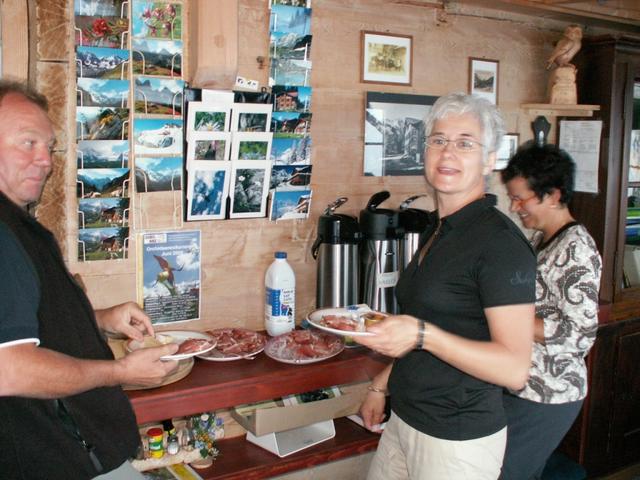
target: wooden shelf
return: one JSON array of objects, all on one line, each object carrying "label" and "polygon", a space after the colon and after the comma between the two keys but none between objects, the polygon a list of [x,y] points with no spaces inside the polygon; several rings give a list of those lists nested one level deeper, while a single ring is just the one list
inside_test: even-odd
[{"label": "wooden shelf", "polygon": [[307,468],[327,462],[334,461],[375,450],[380,436],[370,432],[351,421],[345,418],[335,419],[336,437],[319,444],[283,458],[277,456],[247,441],[242,436],[217,442],[221,453],[210,468],[197,471],[205,480],[255,480],[269,478],[296,470]]},{"label": "wooden shelf", "polygon": [[[304,365],[284,364],[271,359],[264,354],[260,354],[253,360],[241,360],[229,362],[213,362],[197,359],[190,374],[178,382],[151,390],[127,391],[139,424],[232,407],[240,404],[256,402],[335,385],[368,381],[387,365],[391,360],[362,347],[345,350],[335,357],[322,362]],[[284,458],[279,457],[245,440],[244,436],[221,440],[218,444],[221,454],[211,467],[199,471],[200,475],[207,480],[253,480],[266,478],[371,451],[376,448],[379,437],[345,418],[335,419],[336,434],[334,438]]]},{"label": "wooden shelf", "polygon": [[227,362],[214,362],[197,359],[191,373],[182,380],[160,388],[127,392],[135,412],[139,424],[163,420],[168,418],[183,416],[232,407],[240,404],[257,402],[287,395],[335,385],[368,381],[388,364],[389,359],[361,347],[345,350],[335,357],[325,361],[306,365],[295,365],[282,363],[271,359],[264,354],[260,354],[253,360],[242,360]]},{"label": "wooden shelf", "polygon": [[600,105],[572,105],[550,104],[533,104],[522,104],[521,108],[531,115],[534,116],[545,116],[554,117],[558,116],[573,117],[589,117],[593,116],[593,112],[600,110]]}]

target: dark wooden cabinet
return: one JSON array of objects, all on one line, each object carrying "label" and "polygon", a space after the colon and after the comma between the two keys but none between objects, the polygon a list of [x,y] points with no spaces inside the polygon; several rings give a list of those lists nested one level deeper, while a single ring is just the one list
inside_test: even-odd
[{"label": "dark wooden cabinet", "polygon": [[579,103],[600,105],[600,113],[594,118],[602,120],[603,124],[598,171],[598,194],[577,192],[570,207],[576,219],[586,226],[595,239],[603,259],[603,271],[600,294],[603,309],[597,340],[588,358],[589,376],[589,391],[581,414],[561,445],[561,450],[585,467],[590,477],[601,475],[640,461],[640,289],[623,289],[623,274],[629,162],[633,116],[633,89],[640,76],[640,39],[601,37],[584,41],[582,50],[577,57]]},{"label": "dark wooden cabinet", "polygon": [[640,318],[620,320],[601,326],[598,333],[598,339],[588,358],[590,390],[580,415],[561,446],[561,450],[585,467],[590,477],[601,475],[640,461]]},{"label": "dark wooden cabinet", "polygon": [[600,294],[601,301],[612,302],[623,288],[623,266],[629,161],[633,112],[633,90],[635,78],[640,78],[640,40],[627,38],[617,39],[608,36],[584,41],[582,50],[577,57],[579,103],[584,104],[598,104],[601,108],[599,116],[603,123],[598,172],[598,194],[576,192],[570,208],[576,218],[586,226],[594,238],[603,258],[603,270]]}]

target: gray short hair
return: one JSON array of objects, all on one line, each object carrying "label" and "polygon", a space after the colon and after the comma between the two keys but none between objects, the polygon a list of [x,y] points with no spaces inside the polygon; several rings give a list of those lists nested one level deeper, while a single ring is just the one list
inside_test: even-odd
[{"label": "gray short hair", "polygon": [[48,112],[48,101],[46,97],[30,86],[25,82],[9,79],[0,79],[0,106],[6,96],[10,94],[17,94],[21,95],[31,102],[40,107],[43,111]]},{"label": "gray short hair", "polygon": [[435,122],[451,114],[460,115],[470,113],[478,119],[483,133],[482,141],[485,153],[497,151],[505,132],[504,120],[497,107],[487,100],[479,96],[456,92],[440,97],[435,103],[431,109],[427,118],[425,128],[426,136],[430,135],[433,129]]}]

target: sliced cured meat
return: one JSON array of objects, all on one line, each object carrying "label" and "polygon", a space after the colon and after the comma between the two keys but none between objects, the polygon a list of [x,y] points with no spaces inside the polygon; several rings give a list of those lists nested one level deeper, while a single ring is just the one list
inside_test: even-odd
[{"label": "sliced cured meat", "polygon": [[221,358],[225,359],[236,359],[257,354],[263,349],[266,342],[266,337],[261,333],[252,330],[239,328],[223,328],[206,332],[216,340],[216,346],[210,355],[211,359]]},{"label": "sliced cured meat", "polygon": [[322,332],[310,330],[295,330],[285,334],[270,339],[265,348],[265,353],[273,359],[287,363],[310,363],[323,360],[331,357],[341,352],[344,347],[344,342],[340,337]]},{"label": "sliced cured meat", "polygon": [[193,338],[189,338],[180,343],[178,350],[175,354],[187,354],[196,353],[207,349],[212,346],[212,342],[208,340],[204,339]]},{"label": "sliced cured meat", "polygon": [[321,320],[321,324],[328,327],[339,330],[348,331],[356,331],[358,328],[358,322],[351,317],[336,315],[324,315]]}]

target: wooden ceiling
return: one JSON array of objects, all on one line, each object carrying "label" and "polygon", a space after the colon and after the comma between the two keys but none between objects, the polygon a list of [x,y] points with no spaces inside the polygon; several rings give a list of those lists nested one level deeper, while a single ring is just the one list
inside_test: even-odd
[{"label": "wooden ceiling", "polygon": [[627,32],[640,33],[640,0],[457,0],[394,0],[398,3],[422,4],[426,6],[447,9],[447,5],[453,4],[464,5],[472,5],[494,9],[504,10],[557,20],[587,25],[597,26]]}]

